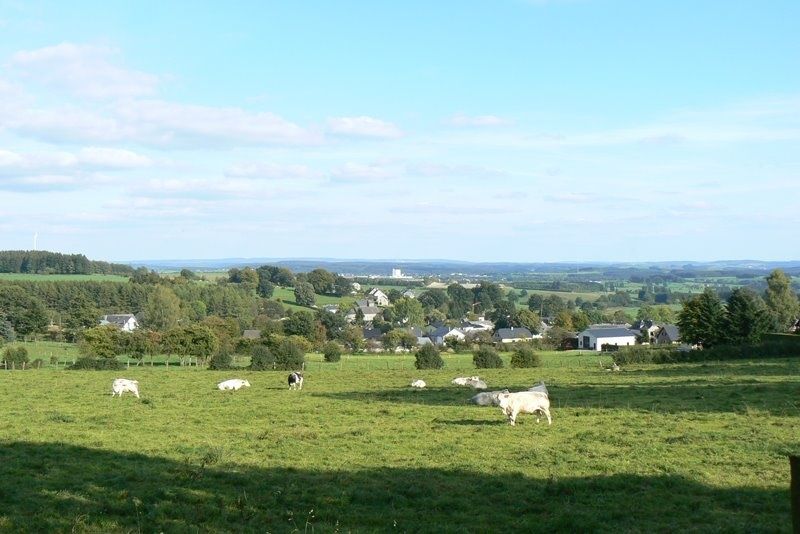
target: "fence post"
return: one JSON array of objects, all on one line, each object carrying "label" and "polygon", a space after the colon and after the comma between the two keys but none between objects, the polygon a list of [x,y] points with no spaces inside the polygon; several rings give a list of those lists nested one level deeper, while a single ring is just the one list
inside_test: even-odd
[{"label": "fence post", "polygon": [[800,457],[796,456],[789,456],[791,477],[790,493],[792,516],[793,532],[796,534],[800,533]]}]

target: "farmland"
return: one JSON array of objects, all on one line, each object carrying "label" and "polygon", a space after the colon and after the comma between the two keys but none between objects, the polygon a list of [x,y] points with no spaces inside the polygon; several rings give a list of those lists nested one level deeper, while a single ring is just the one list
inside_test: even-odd
[{"label": "farmland", "polygon": [[[208,531],[246,530],[262,532],[404,531],[433,532],[549,530],[570,531],[790,531],[787,455],[800,449],[800,362],[788,359],[630,367],[617,374],[601,370],[596,356],[545,352],[542,368],[485,370],[480,373],[492,387],[525,388],[543,378],[550,386],[554,423],[550,427],[524,415],[515,429],[506,424],[498,410],[466,404],[471,392],[449,384],[459,371],[474,374],[467,355],[447,355],[444,371],[415,371],[409,356],[386,356],[349,356],[340,364],[327,364],[312,356],[303,392],[287,392],[283,372],[219,372],[188,368],[131,368],[122,372],[76,372],[50,369],[4,372],[0,389],[2,441],[0,530],[101,532]],[[110,381],[118,375],[140,380],[142,398],[110,399]],[[233,394],[215,391],[215,382],[233,376],[250,379],[252,387]],[[418,376],[428,381],[429,389],[414,392],[406,385]]]}]

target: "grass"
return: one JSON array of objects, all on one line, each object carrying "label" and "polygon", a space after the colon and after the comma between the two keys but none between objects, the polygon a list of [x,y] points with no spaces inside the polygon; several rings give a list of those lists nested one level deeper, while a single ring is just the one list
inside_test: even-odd
[{"label": "grass", "polygon": [[[508,426],[497,408],[482,408],[465,403],[473,392],[450,384],[450,379],[468,369],[469,355],[449,355],[442,371],[372,370],[327,364],[306,371],[306,385],[302,392],[287,391],[284,372],[217,372],[188,368],[132,368],[122,372],[17,371],[0,374],[0,459],[0,531],[163,532],[373,532],[389,530],[423,532],[605,531],[610,532],[691,531],[790,532],[787,454],[800,452],[800,362],[786,359],[630,367],[619,373],[603,372],[595,355],[546,353],[543,368],[480,370],[491,387],[525,388],[543,378],[550,387],[554,421],[551,427],[522,415],[516,428]],[[142,399],[110,397],[110,382],[119,375],[139,380]],[[215,382],[236,376],[249,379],[253,387],[234,393],[216,391]],[[352,356],[369,362],[411,362],[410,356]],[[425,378],[429,389],[415,392],[407,386],[413,378]]]},{"label": "grass", "polygon": [[126,282],[130,279],[126,276],[118,275],[88,274],[84,275],[78,274],[39,274],[17,273],[0,273],[0,281],[6,280],[11,281],[82,281]]},{"label": "grass", "polygon": [[[294,288],[276,287],[271,300],[280,300],[285,307],[298,311],[309,311],[313,309],[299,305],[295,303]],[[349,304],[356,300],[352,297],[339,297],[327,295],[322,295],[316,294],[315,304],[319,307],[330,304],[334,304],[338,305],[342,302]]]}]

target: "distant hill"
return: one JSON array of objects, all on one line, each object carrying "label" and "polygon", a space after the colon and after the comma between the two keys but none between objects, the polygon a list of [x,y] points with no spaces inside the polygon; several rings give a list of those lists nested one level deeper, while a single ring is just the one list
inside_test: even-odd
[{"label": "distant hill", "polygon": [[130,275],[134,269],[128,265],[112,263],[101,261],[93,261],[81,254],[66,254],[44,251],[0,251],[0,273],[56,274],[101,274]]}]

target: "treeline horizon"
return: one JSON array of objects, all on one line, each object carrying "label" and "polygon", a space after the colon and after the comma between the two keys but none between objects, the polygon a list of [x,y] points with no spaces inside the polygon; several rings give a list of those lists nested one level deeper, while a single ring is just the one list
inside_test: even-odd
[{"label": "treeline horizon", "polygon": [[0,273],[37,274],[97,274],[129,276],[135,271],[131,266],[103,261],[89,260],[84,254],[65,254],[47,251],[27,250],[7,250],[0,252]]}]

